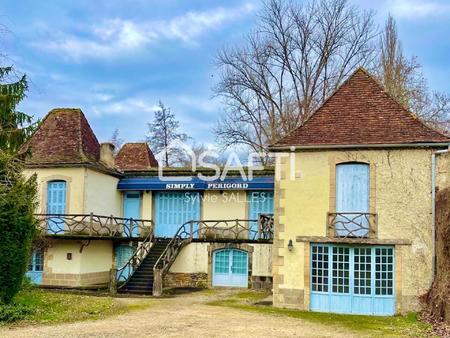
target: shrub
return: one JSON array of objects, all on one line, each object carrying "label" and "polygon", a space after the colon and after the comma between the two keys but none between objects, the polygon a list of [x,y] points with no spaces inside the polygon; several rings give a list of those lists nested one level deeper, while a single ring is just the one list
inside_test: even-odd
[{"label": "shrub", "polygon": [[33,215],[36,205],[36,180],[34,176],[29,179],[25,179],[21,173],[23,165],[21,161],[14,156],[0,151],[0,239],[1,243],[0,248],[0,303],[10,303],[14,296],[20,289],[27,265],[31,243],[35,233],[35,220]]},{"label": "shrub", "polygon": [[33,310],[28,306],[23,304],[17,304],[11,303],[13,304],[0,304],[0,322],[6,323],[10,323],[19,320],[23,319],[28,315],[32,314]]}]

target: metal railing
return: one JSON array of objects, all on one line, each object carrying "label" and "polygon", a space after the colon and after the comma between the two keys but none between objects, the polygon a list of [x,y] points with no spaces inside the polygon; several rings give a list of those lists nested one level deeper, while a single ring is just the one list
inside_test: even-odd
[{"label": "metal railing", "polygon": [[341,212],[337,213],[328,213],[327,222],[329,237],[350,238],[372,238],[376,236],[377,222],[377,214],[373,213],[345,212]]},{"label": "metal railing", "polygon": [[97,215],[92,213],[88,214],[36,214],[35,216],[38,222],[37,226],[42,235],[58,235],[88,237],[114,237],[137,238],[146,238],[153,235],[154,226],[152,220],[147,220]]},{"label": "metal railing", "polygon": [[190,243],[195,239],[204,240],[254,240],[269,241],[273,240],[273,215],[265,214],[267,215],[260,215],[259,220],[242,220],[238,219],[232,220],[212,220],[188,221],[182,225],[154,265],[153,295],[158,296],[162,294],[163,282],[164,276],[168,271],[183,247]]}]

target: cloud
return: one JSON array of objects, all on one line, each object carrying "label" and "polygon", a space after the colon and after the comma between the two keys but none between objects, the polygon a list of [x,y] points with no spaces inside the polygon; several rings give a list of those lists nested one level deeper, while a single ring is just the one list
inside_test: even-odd
[{"label": "cloud", "polygon": [[421,18],[446,14],[450,13],[450,4],[436,1],[420,0],[393,0],[389,2],[389,10],[393,15],[397,17],[414,18]]},{"label": "cloud", "polygon": [[32,42],[33,46],[46,51],[61,54],[72,60],[80,61],[86,58],[109,59],[129,53],[133,53],[159,41],[168,40],[180,41],[186,44],[196,45],[199,37],[209,30],[216,29],[228,21],[234,20],[254,10],[255,6],[249,3],[236,7],[228,8],[220,7],[205,11],[191,11],[184,14],[167,20],[149,21],[143,21],[139,22],[120,18],[108,19],[83,28],[80,34],[67,34],[63,32],[54,33],[48,29],[49,37],[44,41]]}]

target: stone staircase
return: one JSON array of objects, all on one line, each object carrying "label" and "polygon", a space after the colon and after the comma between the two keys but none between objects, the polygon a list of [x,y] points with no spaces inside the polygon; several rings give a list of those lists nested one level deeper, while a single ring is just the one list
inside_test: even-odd
[{"label": "stone staircase", "polygon": [[119,289],[118,292],[121,293],[142,294],[151,295],[153,290],[154,274],[153,268],[155,264],[169,243],[173,239],[169,238],[157,238],[149,253],[148,254],[134,273],[124,286]]}]

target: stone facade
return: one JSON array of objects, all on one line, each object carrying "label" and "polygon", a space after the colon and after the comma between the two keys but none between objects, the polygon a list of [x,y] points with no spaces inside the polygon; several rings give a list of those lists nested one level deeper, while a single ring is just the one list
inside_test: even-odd
[{"label": "stone facade", "polygon": [[81,274],[57,273],[43,272],[43,286],[62,287],[83,287],[106,286],[109,282],[109,271],[102,272],[85,273]]},{"label": "stone facade", "polygon": [[273,278],[268,276],[251,276],[251,288],[257,290],[261,290],[259,289],[266,290],[272,290],[273,284]]},{"label": "stone facade", "polygon": [[176,273],[170,272],[164,276],[164,288],[184,287],[201,288],[206,288],[208,284],[208,277],[206,273]]}]

